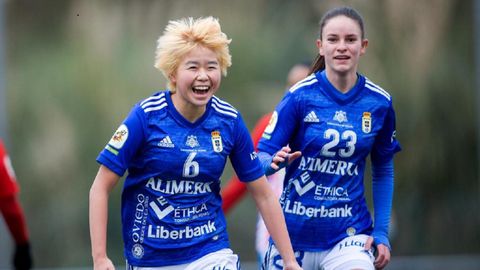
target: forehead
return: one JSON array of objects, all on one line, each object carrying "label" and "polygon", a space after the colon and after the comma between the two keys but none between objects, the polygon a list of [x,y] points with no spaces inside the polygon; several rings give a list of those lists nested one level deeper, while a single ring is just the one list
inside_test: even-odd
[{"label": "forehead", "polygon": [[322,31],[322,36],[333,35],[342,35],[340,34],[352,35],[352,34],[361,36],[362,35],[360,26],[357,21],[344,15],[340,15],[335,17],[331,18],[326,22]]},{"label": "forehead", "polygon": [[185,55],[182,60],[181,63],[190,63],[195,62],[193,63],[208,62],[218,62],[218,59],[216,53],[212,50],[208,48],[201,46],[197,46],[191,50],[186,54]]}]

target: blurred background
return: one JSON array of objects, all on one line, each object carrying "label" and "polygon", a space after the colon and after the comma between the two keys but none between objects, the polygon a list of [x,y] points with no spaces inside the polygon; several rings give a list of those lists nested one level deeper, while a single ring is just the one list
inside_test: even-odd
[{"label": "blurred background", "polygon": [[[475,0],[409,0],[331,1],[315,0],[293,1],[285,0],[199,1],[177,0],[140,1],[46,0],[5,0],[1,3],[1,69],[0,131],[8,149],[21,187],[20,197],[28,222],[36,268],[72,267],[91,267],[88,221],[88,191],[98,168],[95,159],[134,103],[165,87],[165,79],[153,66],[156,41],[169,20],[185,17],[215,16],[219,18],[223,31],[233,40],[230,47],[233,63],[217,95],[234,105],[242,114],[251,130],[259,117],[272,110],[283,94],[287,72],[294,63],[313,59],[316,54],[315,40],[318,36],[318,22],[325,11],[337,5],[351,5],[363,14],[369,46],[360,63],[360,72],[387,90],[393,97],[397,118],[397,136],[404,149],[395,158],[394,222],[392,235],[393,257],[416,256],[478,256],[480,252],[479,102],[480,98],[479,67],[475,62],[480,45],[475,24],[478,9]],[[254,238],[256,212],[254,203],[249,195],[227,216],[232,247],[243,261],[255,261]],[[111,194],[108,233],[108,253],[116,264],[123,265],[120,213],[121,184]],[[0,268],[9,268],[12,239],[0,223]],[[225,183],[233,172],[228,166],[222,179]],[[367,172],[365,185],[370,188],[371,182]]]}]

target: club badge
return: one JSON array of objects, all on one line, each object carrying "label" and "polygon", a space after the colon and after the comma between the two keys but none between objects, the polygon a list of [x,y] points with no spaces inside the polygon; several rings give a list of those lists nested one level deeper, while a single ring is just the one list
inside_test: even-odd
[{"label": "club badge", "polygon": [[219,153],[223,151],[223,146],[221,136],[219,131],[212,131],[211,133],[211,137],[213,149],[214,151]]},{"label": "club badge", "polygon": [[365,133],[370,133],[371,131],[371,123],[372,125],[371,113],[369,112],[365,112],[363,113],[362,122],[362,131]]}]

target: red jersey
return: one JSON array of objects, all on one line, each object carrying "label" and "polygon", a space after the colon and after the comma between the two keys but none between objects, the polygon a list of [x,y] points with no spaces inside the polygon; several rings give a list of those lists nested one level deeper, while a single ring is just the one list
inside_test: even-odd
[{"label": "red jersey", "polygon": [[0,140],[0,198],[9,196],[14,195],[20,190],[17,184],[15,174],[12,166],[10,160],[9,156],[5,148],[2,140]]}]

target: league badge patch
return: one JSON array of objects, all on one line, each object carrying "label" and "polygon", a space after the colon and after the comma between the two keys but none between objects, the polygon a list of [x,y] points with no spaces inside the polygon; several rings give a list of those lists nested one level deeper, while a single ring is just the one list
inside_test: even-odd
[{"label": "league badge patch", "polygon": [[266,128],[265,129],[263,134],[262,137],[266,139],[270,139],[271,135],[272,131],[273,132],[278,121],[278,114],[275,110],[272,114],[272,115]]},{"label": "league badge patch", "polygon": [[219,131],[212,131],[211,133],[211,137],[213,149],[214,151],[219,153],[223,151],[223,146],[221,136]]},{"label": "league badge patch", "polygon": [[371,123],[372,125],[371,113],[369,112],[364,112],[362,118],[362,131],[365,133],[370,133],[371,131]]},{"label": "league badge patch", "polygon": [[107,145],[106,149],[112,152],[112,153],[116,155],[118,154],[118,150],[122,148],[128,137],[128,128],[126,125],[122,124],[116,131]]}]

